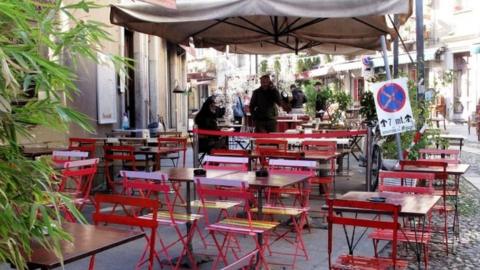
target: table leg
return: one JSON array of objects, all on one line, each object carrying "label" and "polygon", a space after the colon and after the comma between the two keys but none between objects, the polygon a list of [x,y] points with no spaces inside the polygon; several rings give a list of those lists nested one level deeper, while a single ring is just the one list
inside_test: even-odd
[{"label": "table leg", "polygon": [[[258,219],[261,220],[263,219],[263,195],[264,191],[262,187],[259,187],[258,189],[257,200],[258,204],[257,206],[258,210],[257,215],[258,215]],[[261,233],[257,235],[258,243],[260,248],[263,248],[263,233],[262,235]],[[258,266],[259,263],[261,258],[260,257],[260,253],[257,254],[256,265]]]}]

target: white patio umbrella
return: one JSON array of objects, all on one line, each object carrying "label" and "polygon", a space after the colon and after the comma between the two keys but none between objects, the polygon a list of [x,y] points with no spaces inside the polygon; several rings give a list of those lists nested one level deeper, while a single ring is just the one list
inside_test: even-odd
[{"label": "white patio umbrella", "polygon": [[385,18],[385,14],[409,14],[411,9],[411,1],[407,0],[177,0],[176,9],[170,9],[163,6],[138,1],[128,4],[111,5],[111,22],[135,31],[159,36],[173,43],[188,45],[191,39],[197,48],[212,47],[223,51],[229,44],[231,53],[272,54],[296,52],[304,50],[314,53],[343,54],[349,55],[361,53],[367,50],[377,50],[382,49],[378,38],[383,35],[395,36],[395,30],[388,27]]}]

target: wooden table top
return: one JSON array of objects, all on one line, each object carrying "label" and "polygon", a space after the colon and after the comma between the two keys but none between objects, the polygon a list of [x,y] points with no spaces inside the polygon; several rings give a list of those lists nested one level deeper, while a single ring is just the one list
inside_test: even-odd
[{"label": "wooden table top", "polygon": [[249,186],[256,187],[271,187],[280,188],[290,186],[304,181],[310,177],[306,176],[290,174],[274,174],[270,173],[267,177],[257,177],[254,171],[250,171],[246,172],[237,172],[221,176],[221,180],[229,180],[227,179],[236,180],[241,180],[249,182]]},{"label": "wooden table top", "polygon": [[[123,244],[143,237],[145,232],[137,231],[139,232],[116,229],[111,227],[87,225],[73,223],[64,223],[64,228],[72,237],[72,243],[68,242],[61,242],[61,249],[63,253],[63,259],[65,264],[75,261]],[[61,265],[60,261],[51,250],[47,250],[37,243],[33,241],[32,246],[33,253],[31,257],[28,261],[28,266],[31,268],[38,268],[42,267],[48,269],[58,267]]]},{"label": "wooden table top", "polygon": [[[459,164],[448,164],[446,171],[449,174],[456,175],[460,175],[465,174],[468,170],[470,166],[470,164],[461,163]],[[441,172],[444,170],[443,169],[439,167],[417,166],[404,166],[404,171],[421,172]],[[400,167],[399,163],[397,163],[394,168],[394,170],[401,170]]]},{"label": "wooden table top", "polygon": [[401,210],[400,214],[406,216],[426,216],[428,213],[440,199],[440,196],[428,195],[420,195],[408,194],[392,192],[371,192],[351,191],[339,197],[338,199],[346,200],[359,201],[367,201],[368,198],[375,197],[386,197],[386,203],[389,203],[397,205],[401,205]]}]

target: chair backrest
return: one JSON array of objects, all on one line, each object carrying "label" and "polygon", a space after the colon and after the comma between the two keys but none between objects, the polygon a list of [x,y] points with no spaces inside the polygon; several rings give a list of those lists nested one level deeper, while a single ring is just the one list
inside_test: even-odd
[{"label": "chair backrest", "polygon": [[310,140],[304,140],[301,145],[302,145],[302,148],[305,153],[309,152],[314,153],[335,153],[337,149],[337,145],[336,141],[330,141]]},{"label": "chair backrest", "polygon": [[460,163],[460,152],[459,150],[449,149],[420,149],[419,151],[420,157],[419,161],[420,160],[424,160],[441,161],[446,162],[450,164],[456,164]]},{"label": "chair backrest", "polygon": [[214,156],[206,155],[203,160],[204,161],[203,168],[209,170],[213,169],[214,170],[229,170],[248,171],[249,158],[245,157],[241,157],[221,156]]},{"label": "chair backrest", "polygon": [[212,149],[210,153],[211,155],[228,156],[244,157],[248,157],[249,155],[248,151],[247,150],[233,149]]},{"label": "chair backrest", "polygon": [[271,149],[282,150],[286,151],[288,148],[288,142],[287,140],[277,139],[267,139],[259,138],[257,139],[256,139],[254,144],[255,148],[254,147],[255,150],[266,149]]},{"label": "chair backrest", "polygon": [[[397,233],[400,227],[398,219],[401,208],[401,206],[387,203],[382,203],[362,201],[358,201],[334,199],[327,200],[328,210],[328,214],[327,218],[328,224],[328,245],[329,267],[331,269],[331,256],[333,248],[333,224],[337,224],[342,225],[346,230],[346,227],[359,227],[383,229],[389,229],[393,231],[392,251],[391,255],[394,267],[396,265],[397,243]],[[357,209],[361,212],[370,212],[373,214],[389,216],[391,218],[382,220],[378,219],[373,221],[371,216],[355,213],[348,217],[346,212],[338,211],[340,209],[349,209],[349,213],[353,211],[352,208]],[[348,239],[350,244],[351,243],[358,239]]]},{"label": "chair backrest", "polygon": [[125,146],[142,146],[146,145],[147,141],[147,139],[134,137],[120,137],[122,138],[118,138],[120,145]]},{"label": "chair backrest", "polygon": [[79,151],[53,151],[52,154],[52,161],[57,164],[62,164],[66,162],[71,161],[83,159],[87,158],[89,156],[89,152]]},{"label": "chair backrest", "polygon": [[272,149],[267,148],[263,149],[259,149],[259,157],[261,165],[264,167],[268,166],[268,160],[273,158],[274,159],[290,159],[297,160],[302,159],[302,152],[298,151],[293,152],[289,152],[282,150]]},{"label": "chair backrest", "polygon": [[67,181],[73,181],[75,185],[75,191],[87,197],[90,193],[93,182],[94,177],[96,173],[99,160],[97,157],[93,159],[89,159],[70,161],[63,163],[63,169],[61,173],[61,181],[59,187],[59,191],[65,191],[67,187]]},{"label": "chair backrest", "polygon": [[187,138],[181,137],[159,137],[157,138],[158,146],[161,147],[176,147],[180,149],[178,150],[186,150],[187,146]]},{"label": "chair backrest", "polygon": [[135,149],[133,146],[123,145],[105,145],[104,148],[104,157],[106,161],[112,161],[116,160],[127,161],[135,161],[135,155],[134,153]]},{"label": "chair backrest", "polygon": [[268,164],[268,169],[270,173],[285,174],[296,174],[314,176],[317,165],[315,161],[307,160],[300,160],[278,159],[269,159]]},{"label": "chair backrest", "polygon": [[438,169],[441,171],[446,172],[446,168],[448,167],[448,163],[440,161],[428,160],[400,160],[399,162],[401,171],[402,170],[408,170],[407,167],[420,167],[418,168],[430,167],[434,169]]},{"label": "chair backrest", "polygon": [[72,137],[74,138],[69,138],[69,145],[68,150],[74,150],[87,152],[89,153],[89,157],[91,158],[95,157],[96,147],[96,139],[90,138],[78,138]]},{"label": "chair backrest", "polygon": [[378,188],[380,192],[386,191],[389,192],[410,193],[415,194],[433,194],[434,190],[433,186],[433,182],[436,178],[436,175],[433,173],[425,173],[402,171],[379,171],[379,184]]}]

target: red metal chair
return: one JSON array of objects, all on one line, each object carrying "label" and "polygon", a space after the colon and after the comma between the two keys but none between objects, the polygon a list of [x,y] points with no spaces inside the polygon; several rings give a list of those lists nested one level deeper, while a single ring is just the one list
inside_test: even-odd
[{"label": "red metal chair", "polygon": [[[309,184],[305,185],[300,185],[289,188],[271,188],[267,189],[267,203],[263,208],[263,214],[271,216],[277,216],[286,217],[292,221],[293,229],[288,227],[286,231],[278,233],[278,230],[273,230],[277,237],[273,241],[268,244],[270,245],[281,239],[294,246],[294,253],[290,253],[277,251],[273,251],[269,249],[270,253],[274,253],[286,256],[293,256],[291,267],[295,270],[297,258],[301,256],[308,260],[308,253],[302,235],[304,226],[307,224],[307,216],[309,209],[309,197],[310,189]],[[269,159],[269,174],[288,174],[303,175],[307,177],[315,175],[316,161],[300,160]],[[292,206],[285,207],[281,198],[286,195],[291,195],[295,196]],[[294,240],[290,239],[290,233],[295,233]],[[255,207],[251,212],[258,212]],[[299,207],[295,204],[299,201]],[[272,204],[272,196],[274,199]]]},{"label": "red metal chair", "polygon": [[[198,222],[202,217],[202,215],[181,213],[175,211],[175,206],[170,198],[170,187],[167,174],[159,172],[120,171],[121,176],[122,174],[124,189],[128,192],[136,192],[140,197],[149,198],[154,195],[159,199],[162,204],[162,210],[156,213],[156,219],[159,225],[167,226],[174,229],[178,237],[174,242],[166,244],[160,237],[159,240],[162,248],[161,252],[165,255],[171,267],[179,269],[181,263],[184,256],[188,257],[193,268],[197,270],[195,259],[189,247],[195,232]],[[176,264],[173,263],[173,260],[168,251],[178,243],[182,243],[182,250]],[[190,228],[185,234],[181,227],[188,223],[192,224]],[[151,219],[152,213],[140,216],[140,218]]]},{"label": "red metal chair", "polygon": [[[453,207],[448,203],[448,197],[454,197],[454,199],[458,199],[458,189],[449,190],[447,187],[448,183],[448,175],[446,171],[449,163],[436,160],[403,160],[399,162],[401,170],[407,170],[413,168],[420,168],[427,171],[430,167],[435,173],[435,177],[434,186],[435,190],[433,195],[441,196],[442,200],[439,205],[435,206],[434,210],[438,211],[444,214],[444,223],[442,227],[435,230],[436,231],[440,231],[444,234],[444,239],[445,249],[448,256],[449,251],[448,228],[448,213],[454,213],[453,222],[454,229],[458,224],[458,214],[456,204],[456,200],[454,200],[455,203]],[[440,187],[440,189],[435,188],[435,187]]]},{"label": "red metal chair", "polygon": [[[337,149],[337,143],[334,141],[324,141],[306,140],[302,142],[302,148],[305,156],[312,155],[332,155],[336,153]],[[322,187],[325,200],[329,199],[332,191],[332,185],[335,193],[335,158],[327,160],[326,165],[329,174],[320,176],[315,176],[310,179],[310,183],[319,185],[319,187]]]},{"label": "red metal chair", "polygon": [[122,169],[137,170],[136,158],[134,152],[135,148],[132,146],[128,146],[124,145],[120,146],[116,145],[104,145],[104,171],[108,185],[114,194],[116,191],[115,186],[123,183],[115,181],[115,168],[119,167]]},{"label": "red metal chair", "polygon": [[[435,177],[435,173],[404,172],[406,171],[379,171],[379,192],[393,192],[414,194],[427,195],[433,195],[434,191],[433,184]],[[427,221],[423,220],[420,224],[422,224],[423,228],[411,228],[403,229],[397,233],[397,238],[398,242],[402,242],[418,244],[423,246],[425,270],[428,268],[429,248],[431,237],[431,213],[430,213]],[[375,254],[377,253],[378,244],[380,240],[387,241],[392,241],[393,238],[393,234],[392,230],[386,229],[376,229],[368,236],[373,239]],[[421,235],[421,236],[416,235],[418,230]],[[408,224],[408,221],[403,224]],[[417,224],[412,225],[417,227]]]},{"label": "red metal chair", "polygon": [[[246,218],[240,218],[228,217],[217,222],[207,225],[206,228],[210,233],[218,250],[218,255],[213,264],[212,269],[216,269],[220,259],[227,266],[227,254],[230,248],[236,261],[240,259],[236,251],[236,247],[232,246],[231,242],[236,240],[232,237],[236,235],[247,235],[252,237],[255,242],[256,249],[258,252],[260,261],[258,263],[268,269],[268,266],[264,256],[264,246],[260,244],[257,237],[262,234],[268,239],[268,232],[275,228],[280,223],[268,221],[253,220],[250,210],[250,206],[254,199],[254,195],[248,191],[248,182],[240,180],[224,180],[220,178],[215,178],[196,177],[195,181],[197,193],[202,201],[206,201],[210,198],[216,198],[220,197],[237,200],[241,200],[246,211]],[[223,234],[223,240],[221,245],[217,238],[216,233]],[[227,189],[218,189],[217,186],[225,187]],[[206,216],[207,208],[202,208]]]},{"label": "red metal chair", "polygon": [[60,166],[66,162],[84,159],[88,158],[89,154],[88,152],[78,151],[53,151],[52,154],[52,162],[53,160],[55,166]]},{"label": "red metal chair", "polygon": [[[398,220],[401,207],[393,204],[372,202],[333,199],[327,201],[328,209],[328,255],[329,269],[350,269],[367,270],[376,269],[407,269],[408,262],[397,259],[397,234],[400,227]],[[391,257],[377,257],[357,256],[353,255],[356,244],[362,238],[354,239],[356,227],[383,229],[392,230],[393,237]],[[343,225],[349,250],[349,255],[342,255],[338,257],[336,263],[332,263],[333,239],[333,224]],[[367,212],[376,214],[376,217],[372,220],[371,216],[359,214],[356,209],[360,212]],[[350,238],[347,232],[347,229],[353,227],[353,233]],[[388,219],[382,220],[377,219],[379,215],[383,215],[388,216]],[[340,209],[348,209],[349,212],[356,212],[350,215]]]},{"label": "red metal chair", "polygon": [[96,147],[96,139],[88,138],[69,138],[69,145],[68,150],[73,150],[87,152],[89,153],[89,158],[91,158],[95,157]]},{"label": "red metal chair", "polygon": [[[93,220],[96,226],[104,223],[125,225],[131,227],[137,227],[144,231],[144,229],[150,229],[151,231],[150,235],[145,235],[147,242],[147,249],[149,253],[148,259],[144,261],[145,252],[138,261],[135,269],[139,269],[144,263],[148,262],[148,269],[153,270],[154,262],[154,257],[157,256],[155,249],[155,243],[158,225],[157,218],[157,214],[159,207],[159,202],[156,200],[146,198],[132,197],[116,195],[106,195],[96,194],[95,199],[95,211],[93,214]],[[114,205],[121,205],[124,211],[123,214],[112,211],[104,211],[105,204]],[[127,210],[133,207],[137,212],[141,210],[150,213],[149,215],[140,217]],[[89,269],[94,269],[94,265],[95,255],[91,257]]]},{"label": "red metal chair", "polygon": [[254,141],[254,150],[267,149],[271,149],[284,150],[284,151],[288,150],[288,142],[287,140],[279,139],[269,139],[259,138]]},{"label": "red metal chair", "polygon": [[298,160],[302,159],[302,152],[299,151],[289,152],[282,150],[273,149],[265,148],[266,149],[262,149],[258,150],[260,164],[263,168],[268,166],[268,160],[272,158],[275,159],[291,159]]},{"label": "red metal chair", "polygon": [[183,157],[182,161],[183,163],[183,167],[185,167],[186,161],[187,139],[188,138],[178,137],[157,137],[158,147],[169,147],[177,149],[174,152],[177,154],[175,155],[170,154],[163,158],[166,159],[170,159],[172,162],[174,167],[178,167],[178,161],[176,164],[175,160],[179,161],[180,157],[180,152],[182,152]]},{"label": "red metal chair", "polygon": [[94,177],[97,171],[97,166],[99,161],[98,157],[94,159],[90,159],[73,161],[66,162],[63,164],[63,168],[61,172],[61,178],[58,190],[63,193],[69,194],[72,198],[76,206],[81,211],[86,203],[94,203],[90,195],[93,183]]}]

